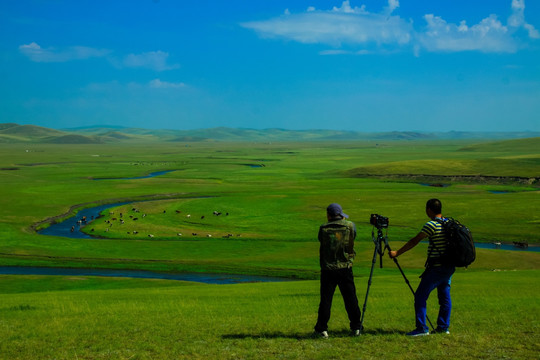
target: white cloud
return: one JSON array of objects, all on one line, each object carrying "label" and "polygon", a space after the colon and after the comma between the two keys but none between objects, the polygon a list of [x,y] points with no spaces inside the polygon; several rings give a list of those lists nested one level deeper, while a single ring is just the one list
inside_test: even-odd
[{"label": "white cloud", "polygon": [[[254,30],[263,37],[270,38],[283,38],[305,43],[320,43],[338,46],[342,44],[363,45],[374,44],[378,45],[385,44],[403,45],[409,43],[411,37],[412,25],[398,16],[391,16],[387,13],[370,13],[365,10],[365,6],[360,7],[351,7],[349,1],[344,1],[341,6],[328,11],[316,10],[311,6],[306,12],[298,14],[291,14],[267,20],[242,23],[243,27]],[[389,8],[393,9],[397,1],[389,0]]]},{"label": "white cloud", "polygon": [[359,8],[357,7],[352,8],[350,5],[350,1],[349,0],[345,0],[340,8],[338,8],[334,6],[332,10],[332,11],[336,12],[351,13],[355,13],[359,14],[362,13],[366,13],[365,10],[365,5]]},{"label": "white cloud", "polygon": [[511,0],[512,13],[505,26],[498,18],[497,15],[492,14],[478,23],[472,26],[467,26],[466,21],[462,20],[459,25],[448,23],[440,17],[429,14],[423,16],[427,23],[427,28],[425,32],[419,35],[420,42],[425,49],[429,51],[447,51],[451,52],[460,51],[479,51],[488,53],[495,52],[511,53],[518,51],[521,45],[519,37],[516,34],[516,30],[522,27],[528,31],[529,38],[534,39],[540,38],[539,32],[531,25],[526,23],[524,14],[525,6],[524,0]]},{"label": "white cloud", "polygon": [[174,82],[161,81],[158,77],[146,83],[141,83],[133,81],[126,83],[121,83],[115,80],[113,81],[101,83],[91,83],[86,86],[81,90],[93,93],[118,93],[126,91],[144,91],[148,89],[177,89],[186,88],[187,86],[185,83],[181,82],[174,83]]},{"label": "white cloud", "polygon": [[389,14],[391,14],[395,9],[399,7],[399,1],[397,0],[388,0],[388,7],[385,8],[385,11]]},{"label": "white cloud", "polygon": [[372,54],[372,52],[368,50],[363,49],[358,51],[354,51],[342,50],[337,49],[335,50],[328,50],[320,51],[319,54],[322,55],[367,55]]},{"label": "white cloud", "polygon": [[471,26],[467,26],[465,21],[461,21],[459,25],[448,23],[440,17],[428,14],[423,17],[427,23],[427,28],[425,32],[419,36],[421,44],[427,51],[445,51],[452,52],[463,51],[502,52],[513,52],[517,51],[517,44],[507,26],[504,26],[498,19],[496,15],[491,15],[475,25]]},{"label": "white cloud", "polygon": [[53,47],[43,48],[34,41],[29,44],[24,44],[19,46],[19,51],[31,60],[35,62],[65,62],[75,60],[82,60],[91,58],[106,57],[116,67],[147,68],[157,71],[172,70],[180,67],[180,65],[167,63],[169,55],[167,52],[159,51],[155,51],[138,54],[131,54],[124,56],[122,60],[109,55],[112,51],[105,49],[98,49],[82,46],[74,46],[58,49]]},{"label": "white cloud", "polygon": [[124,57],[123,61],[123,65],[127,67],[137,68],[138,67],[147,68],[158,71],[170,70],[174,69],[179,68],[178,64],[169,65],[167,62],[169,54],[167,52],[159,51],[154,51],[138,54],[130,54]]},{"label": "white cloud", "polygon": [[[337,48],[320,52],[321,55],[357,53],[361,54],[376,51],[383,52],[410,49],[417,55],[422,51],[443,52],[478,51],[488,53],[498,52],[507,53],[515,52],[526,45],[526,39],[516,31],[521,28],[527,30],[529,39],[540,39],[540,32],[524,20],[525,0],[511,0],[512,14],[508,19],[507,24],[503,24],[494,13],[475,24],[469,26],[464,19],[459,24],[449,23],[441,16],[430,14],[423,15],[427,26],[418,30],[414,30],[412,21],[407,21],[398,15],[392,15],[400,5],[399,0],[387,0],[387,5],[378,13],[367,12],[365,5],[353,7],[349,0],[345,0],[340,7],[333,6],[331,10],[318,10],[311,6],[303,13],[286,15],[261,21],[246,22],[241,24],[243,27],[254,30],[263,38],[280,38],[310,44],[325,44]],[[345,43],[350,49],[346,51],[339,50]]]},{"label": "white cloud", "polygon": [[30,59],[35,62],[65,62],[73,60],[81,60],[96,57],[103,57],[110,53],[110,51],[105,49],[98,49],[81,46],[74,46],[59,50],[51,47],[47,48],[43,48],[38,44],[32,41],[32,43],[19,46],[19,51]]},{"label": "white cloud", "polygon": [[186,86],[184,82],[176,83],[162,81],[159,79],[155,79],[149,82],[149,86],[152,88],[169,89],[177,89],[182,88]]},{"label": "white cloud", "polygon": [[337,50],[328,50],[320,51],[319,54],[322,55],[349,55],[353,53],[351,51],[343,50],[335,49]]},{"label": "white cloud", "polygon": [[508,25],[513,27],[517,27],[517,28],[521,27],[525,28],[528,32],[530,38],[535,39],[540,38],[540,34],[538,30],[533,27],[535,26],[528,24],[525,20],[524,12],[525,8],[525,4],[524,0],[512,0],[512,14],[508,20]]}]

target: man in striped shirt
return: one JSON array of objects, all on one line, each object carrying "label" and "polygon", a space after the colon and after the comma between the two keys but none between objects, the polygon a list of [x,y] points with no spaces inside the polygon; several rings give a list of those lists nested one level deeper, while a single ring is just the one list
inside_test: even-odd
[{"label": "man in striped shirt", "polygon": [[437,328],[431,333],[441,333],[448,334],[449,330],[451,309],[451,303],[450,290],[451,278],[455,270],[454,266],[445,264],[442,257],[446,248],[445,236],[441,225],[436,219],[446,220],[442,215],[442,205],[439,199],[429,199],[426,204],[426,214],[431,220],[426,223],[420,232],[397,251],[390,251],[390,257],[394,258],[413,248],[421,241],[427,238],[429,239],[428,252],[428,257],[426,263],[426,269],[421,276],[421,281],[415,293],[415,303],[416,329],[406,334],[409,336],[416,336],[429,335],[429,329],[426,323],[426,302],[431,292],[436,288],[437,290],[440,308],[437,320]]}]

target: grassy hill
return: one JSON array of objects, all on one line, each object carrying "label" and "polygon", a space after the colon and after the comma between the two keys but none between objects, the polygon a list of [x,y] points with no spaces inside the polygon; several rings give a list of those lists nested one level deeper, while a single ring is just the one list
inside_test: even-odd
[{"label": "grassy hill", "polygon": [[499,141],[477,144],[466,146],[460,149],[460,151],[479,152],[498,152],[503,153],[511,151],[512,153],[521,152],[528,154],[534,151],[535,149],[540,153],[540,137],[533,137],[529,138]]},{"label": "grassy hill", "polygon": [[[512,183],[537,184],[540,180],[540,138],[517,139],[491,142],[481,142],[459,148],[454,151],[445,153],[443,157],[430,155],[419,150],[417,158],[413,158],[409,156],[404,160],[394,155],[392,161],[382,157],[379,162],[351,169],[345,172],[348,176],[357,177],[373,176],[397,178],[408,180],[415,178],[420,182],[432,182],[436,181],[449,183],[456,181],[491,183]],[[429,152],[429,147],[423,149]]]},{"label": "grassy hill", "polygon": [[[539,133],[515,132],[458,132],[454,131],[434,133],[407,131],[397,131],[370,133],[351,131],[318,129],[300,130],[291,130],[275,128],[267,129],[257,129],[218,127],[213,128],[186,130],[162,129],[150,129],[110,126],[96,126],[72,128],[58,130],[32,125],[21,125],[14,123],[2,123],[0,127],[0,143],[24,142],[33,143],[81,144],[127,142],[157,142],[170,141],[174,142],[235,141],[272,142],[287,141],[356,141],[443,140],[454,139],[458,140],[469,139],[510,139],[539,136]],[[482,148],[469,147],[462,151],[482,151]]]}]

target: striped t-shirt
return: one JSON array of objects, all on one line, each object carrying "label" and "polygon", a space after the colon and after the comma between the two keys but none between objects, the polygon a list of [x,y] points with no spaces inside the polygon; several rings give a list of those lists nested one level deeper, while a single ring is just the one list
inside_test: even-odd
[{"label": "striped t-shirt", "polygon": [[[442,226],[438,221],[433,220],[426,223],[422,229],[421,232],[425,233],[429,238],[428,253],[428,263],[433,266],[441,266],[442,264],[440,257],[445,252],[446,248],[446,244],[444,232]],[[446,220],[444,217],[442,220]]]}]

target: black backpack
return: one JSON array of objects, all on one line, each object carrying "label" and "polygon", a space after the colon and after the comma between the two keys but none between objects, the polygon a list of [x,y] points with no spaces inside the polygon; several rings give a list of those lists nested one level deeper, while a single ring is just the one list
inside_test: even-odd
[{"label": "black backpack", "polygon": [[459,221],[452,218],[448,218],[444,220],[438,219],[434,219],[442,225],[446,240],[446,250],[443,256],[443,263],[459,267],[466,267],[475,261],[476,256],[475,247],[471,232],[467,227],[459,222]]}]

